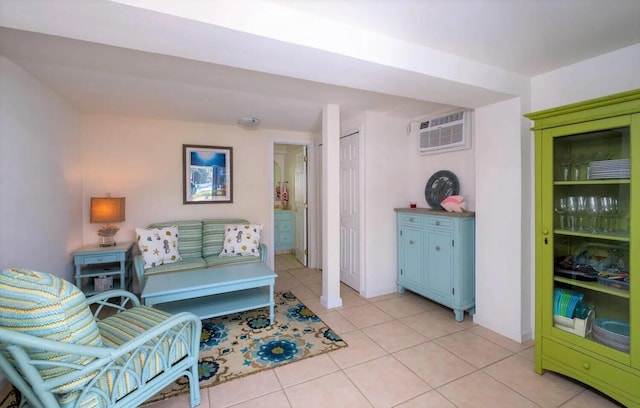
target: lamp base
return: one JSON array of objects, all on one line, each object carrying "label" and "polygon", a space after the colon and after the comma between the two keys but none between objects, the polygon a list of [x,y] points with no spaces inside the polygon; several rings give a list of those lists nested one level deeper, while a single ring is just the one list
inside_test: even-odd
[{"label": "lamp base", "polygon": [[113,236],[108,236],[110,237],[105,236],[101,236],[99,246],[102,247],[109,247],[116,246],[116,243]]},{"label": "lamp base", "polygon": [[117,245],[114,240],[114,236],[118,231],[120,229],[112,225],[103,225],[98,232],[100,239],[100,247],[109,247]]}]

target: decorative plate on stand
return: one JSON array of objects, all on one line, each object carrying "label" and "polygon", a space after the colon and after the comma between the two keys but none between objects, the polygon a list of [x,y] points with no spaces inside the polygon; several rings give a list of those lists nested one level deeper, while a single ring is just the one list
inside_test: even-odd
[{"label": "decorative plate on stand", "polygon": [[446,198],[453,195],[457,195],[459,192],[459,181],[455,174],[446,170],[442,170],[433,174],[428,181],[425,188],[425,198],[430,207],[434,209],[443,209],[440,203]]}]

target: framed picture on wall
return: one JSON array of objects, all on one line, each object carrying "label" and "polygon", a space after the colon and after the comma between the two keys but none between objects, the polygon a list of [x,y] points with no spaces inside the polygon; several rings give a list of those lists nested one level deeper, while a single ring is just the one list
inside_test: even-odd
[{"label": "framed picture on wall", "polygon": [[193,145],[183,145],[183,204],[232,203],[232,147]]}]

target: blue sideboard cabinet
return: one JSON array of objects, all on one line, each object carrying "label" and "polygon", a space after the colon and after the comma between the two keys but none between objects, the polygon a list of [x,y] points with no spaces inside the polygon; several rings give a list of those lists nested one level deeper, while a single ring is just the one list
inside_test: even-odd
[{"label": "blue sideboard cabinet", "polygon": [[463,321],[465,310],[472,316],[475,312],[475,217],[474,212],[450,213],[443,210],[402,208],[395,210],[397,214],[398,268],[398,292],[402,293],[407,289],[453,309],[457,321]]},{"label": "blue sideboard cabinet", "polygon": [[275,227],[275,241],[274,248],[276,252],[285,252],[293,249],[293,210],[276,210],[274,215]]}]

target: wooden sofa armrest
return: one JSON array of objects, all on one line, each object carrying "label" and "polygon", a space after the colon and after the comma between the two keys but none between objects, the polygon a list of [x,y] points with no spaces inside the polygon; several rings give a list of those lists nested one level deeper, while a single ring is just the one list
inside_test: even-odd
[{"label": "wooden sofa armrest", "polygon": [[259,247],[260,249],[260,260],[265,263],[266,263],[267,255],[267,245],[263,243],[260,243]]},{"label": "wooden sofa armrest", "polygon": [[140,254],[136,254],[133,259],[133,267],[136,278],[138,282],[138,287],[141,294],[144,287],[144,257]]}]

